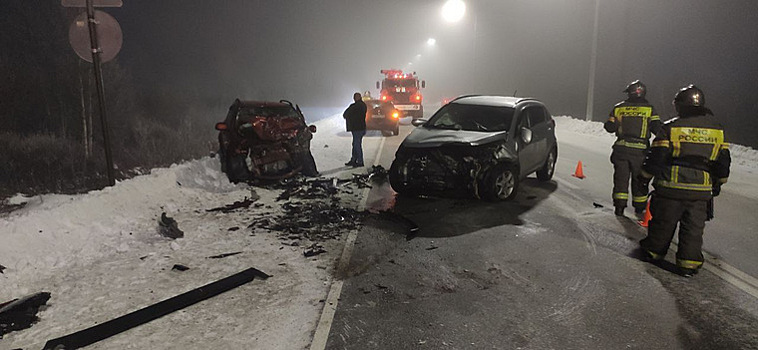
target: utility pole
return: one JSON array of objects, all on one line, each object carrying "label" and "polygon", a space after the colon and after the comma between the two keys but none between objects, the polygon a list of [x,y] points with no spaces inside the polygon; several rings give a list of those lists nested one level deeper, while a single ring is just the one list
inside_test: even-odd
[{"label": "utility pole", "polygon": [[107,168],[108,186],[114,186],[115,182],[109,132],[107,121],[101,66],[101,60],[100,56],[101,52],[100,48],[98,44],[96,23],[95,18],[95,12],[93,4],[93,0],[86,0],[87,16],[92,53],[92,59],[94,67],[94,74],[98,95],[98,99],[101,121]]},{"label": "utility pole", "polygon": [[595,79],[597,59],[598,33],[599,11],[599,0],[595,0],[594,23],[593,28],[592,45],[590,61],[589,77],[587,101],[586,112],[586,120],[591,122],[592,118],[594,101]]},{"label": "utility pole", "polygon": [[[61,0],[61,5],[65,7],[86,8],[85,12],[80,14],[74,21],[69,30],[69,41],[76,54],[85,61],[92,62],[98,97],[100,115],[103,138],[107,167],[108,186],[115,186],[115,181],[109,131],[107,120],[103,80],[102,76],[101,63],[113,59],[121,49],[122,41],[121,29],[116,20],[108,14],[101,11],[95,11],[95,7],[122,7],[122,0]],[[98,24],[105,35],[105,43],[98,42]],[[88,33],[85,33],[84,26],[85,19],[88,26]]]}]

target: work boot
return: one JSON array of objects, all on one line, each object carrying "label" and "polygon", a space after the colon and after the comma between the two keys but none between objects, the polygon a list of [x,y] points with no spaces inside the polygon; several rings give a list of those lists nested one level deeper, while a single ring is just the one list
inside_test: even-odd
[{"label": "work boot", "polygon": [[686,277],[688,278],[693,276],[698,273],[698,270],[696,269],[692,269],[680,267],[678,267],[678,271],[681,276]]},{"label": "work boot", "polygon": [[614,214],[617,216],[624,216],[624,211],[625,207],[615,207],[615,208]]},{"label": "work boot", "polygon": [[352,160],[348,161],[350,162],[345,163],[346,166],[354,166],[355,164],[356,163]]},{"label": "work boot", "polygon": [[645,211],[645,208],[643,207],[635,207],[635,214],[639,215],[643,215]]}]

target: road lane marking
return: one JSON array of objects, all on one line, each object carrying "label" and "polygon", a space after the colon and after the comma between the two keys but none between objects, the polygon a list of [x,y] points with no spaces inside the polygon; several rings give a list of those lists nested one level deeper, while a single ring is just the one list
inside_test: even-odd
[{"label": "road lane marking", "polygon": [[[708,253],[703,250],[704,261],[703,268],[709,271],[718,277],[728,282],[743,291],[758,299],[758,280],[750,275],[732,266]],[[678,239],[674,239],[669,249],[675,255],[677,251]]]},{"label": "road lane marking", "polygon": [[[728,264],[722,260],[704,251],[703,250],[704,261],[703,268],[708,271],[746,293],[758,299],[758,279]],[[567,181],[554,176],[555,181],[560,184],[573,189],[578,190],[579,188]],[[590,242],[591,234],[585,232],[586,228],[581,225],[577,225],[590,246],[594,242]],[[678,238],[672,240],[672,244],[668,249],[675,254],[677,250]],[[570,191],[563,190],[564,192],[578,200],[582,200],[579,196]],[[569,206],[561,199],[556,197],[555,199],[559,200],[564,209],[573,207]],[[648,233],[645,228],[639,227],[640,232]]]},{"label": "road lane marking", "polygon": [[[325,349],[338,304],[344,282],[339,276],[344,276],[348,266],[359,230],[356,229],[349,232],[336,271],[336,278],[330,287],[325,304],[311,343],[310,350],[323,350]],[[365,210],[366,205],[371,188],[365,188],[362,193],[362,198],[358,207],[358,211]],[[373,164],[375,166],[379,165],[382,152],[386,138],[383,137],[378,148]]]}]

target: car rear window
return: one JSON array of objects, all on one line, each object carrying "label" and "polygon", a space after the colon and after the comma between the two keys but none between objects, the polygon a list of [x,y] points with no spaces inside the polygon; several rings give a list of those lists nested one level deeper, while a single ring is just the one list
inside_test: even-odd
[{"label": "car rear window", "polygon": [[508,131],[514,114],[514,109],[509,107],[486,106],[451,103],[444,106],[436,112],[425,126],[432,128],[488,132]]},{"label": "car rear window", "polygon": [[238,115],[242,117],[245,116],[251,116],[274,117],[294,117],[298,119],[299,115],[296,110],[288,106],[278,106],[274,107],[249,107],[243,108],[239,111]]}]

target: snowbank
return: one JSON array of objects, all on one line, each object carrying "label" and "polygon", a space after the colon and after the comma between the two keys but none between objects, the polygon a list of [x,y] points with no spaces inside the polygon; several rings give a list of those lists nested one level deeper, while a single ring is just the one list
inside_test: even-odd
[{"label": "snowbank", "polygon": [[[323,242],[328,253],[309,258],[303,256],[303,245],[285,244],[272,232],[248,228],[252,220],[282,214],[281,203],[275,200],[281,191],[253,188],[260,198],[254,206],[229,213],[205,211],[251,197],[251,189],[246,185],[231,184],[220,170],[219,159],[207,157],[161,169],[117,183],[114,187],[78,195],[44,195],[27,198],[18,195],[10,200],[11,204],[27,203],[24,207],[0,217],[0,263],[7,268],[0,275],[0,302],[40,291],[51,291],[50,307],[40,313],[41,322],[29,329],[8,334],[0,342],[0,348],[41,348],[45,341],[103,322],[249,268],[254,267],[274,276],[265,281],[256,281],[97,344],[92,348],[150,348],[175,349],[198,348],[294,349],[308,347],[331,280],[331,272],[343,244],[338,240]],[[352,177],[353,169],[342,166],[350,156],[351,135],[344,131],[344,121],[339,113],[316,122],[318,130],[312,142],[312,150],[320,171],[330,176]],[[160,237],[157,221],[163,211],[176,220],[185,237],[175,240]],[[367,163],[374,154],[380,137],[368,137],[364,142]],[[207,259],[211,256],[238,251],[242,253],[221,259]],[[175,263],[191,267],[182,273],[171,269]],[[356,195],[344,202],[358,205]]]},{"label": "snowbank", "polygon": [[[615,139],[614,135],[606,132],[603,127],[603,122],[588,121],[577,119],[570,116],[556,116],[555,119],[558,128],[576,133],[600,137],[606,137],[610,139]],[[732,159],[732,164],[754,169],[758,169],[758,151],[750,147],[733,144],[729,146]]]}]

